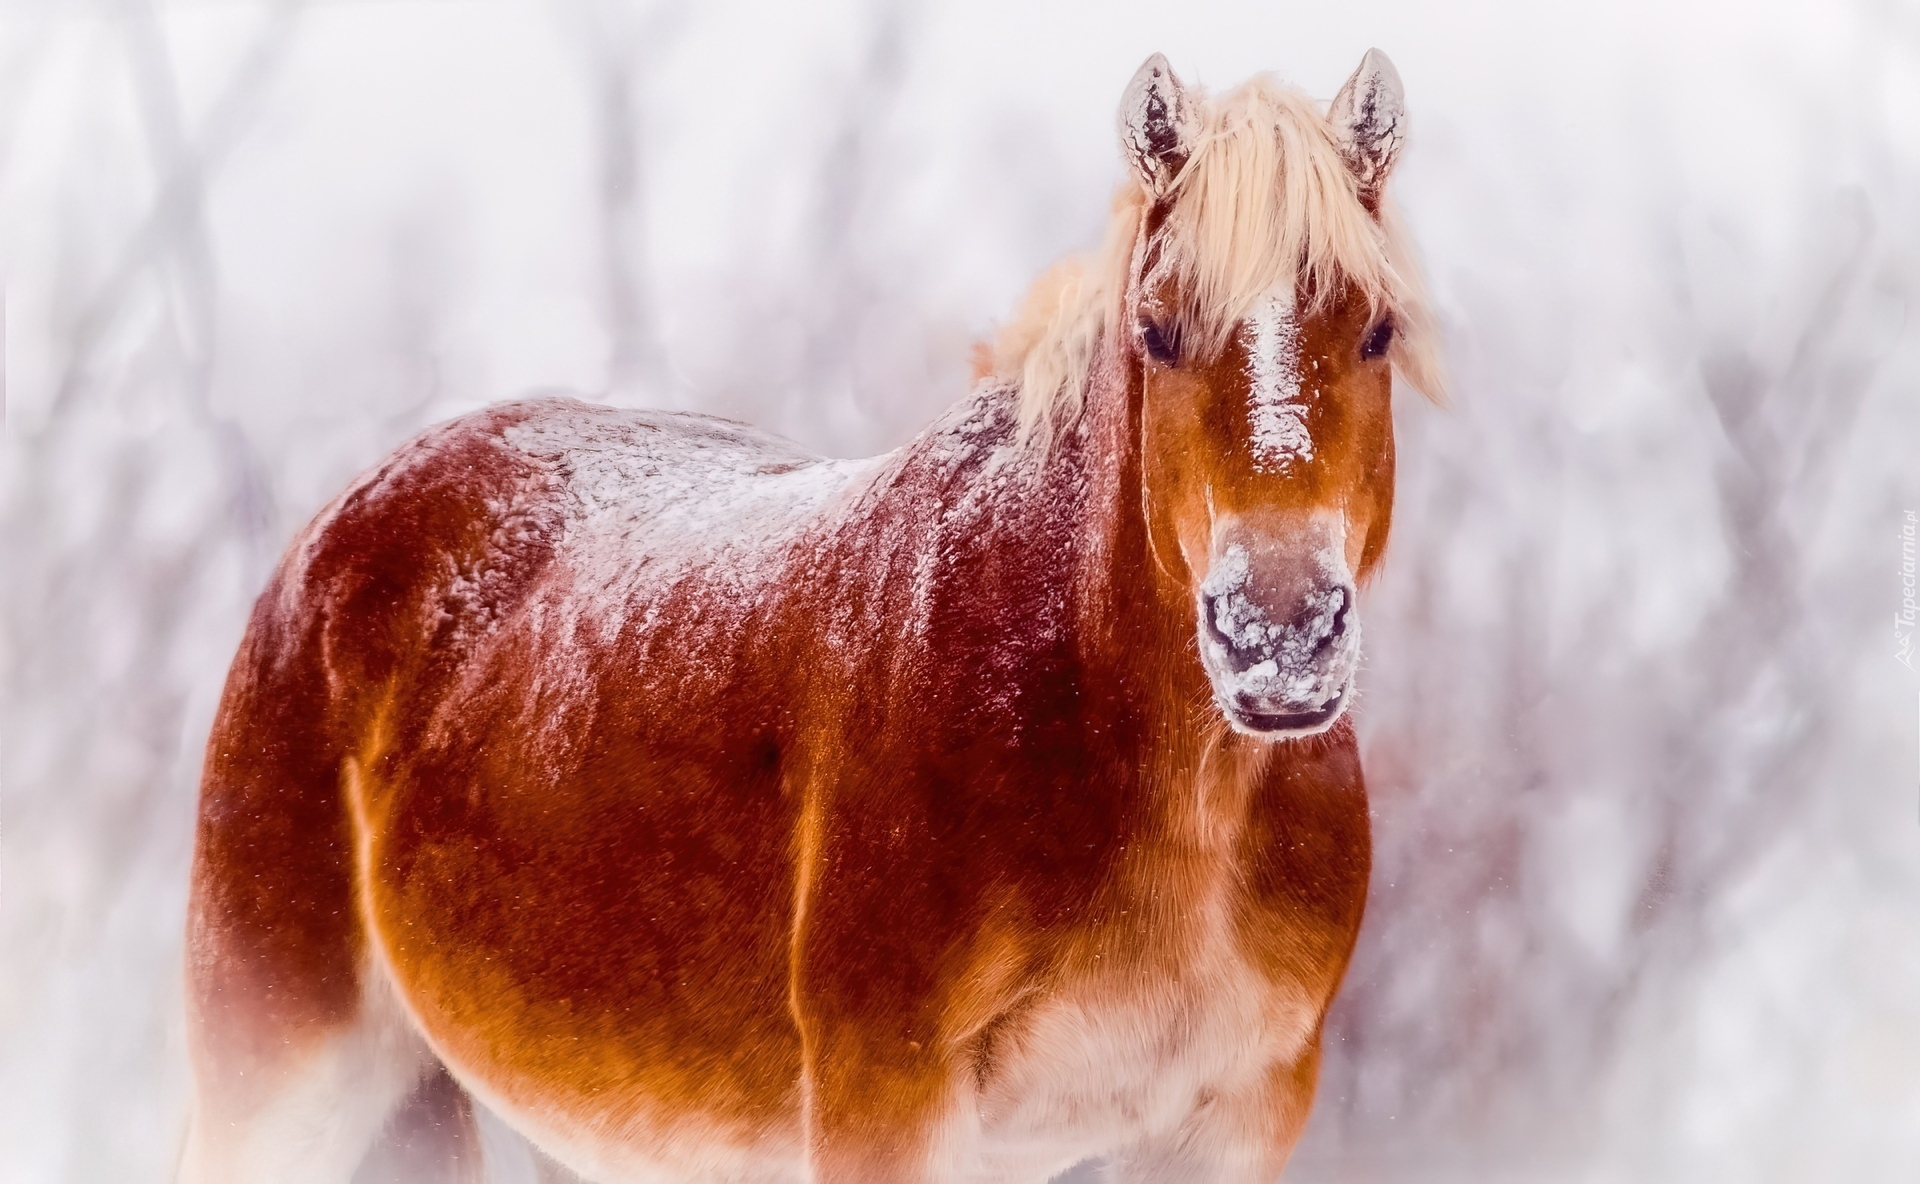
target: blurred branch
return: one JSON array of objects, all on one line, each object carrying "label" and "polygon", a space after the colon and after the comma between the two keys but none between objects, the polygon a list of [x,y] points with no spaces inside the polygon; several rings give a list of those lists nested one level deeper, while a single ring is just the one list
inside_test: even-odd
[{"label": "blurred branch", "polygon": [[599,253],[609,346],[608,383],[613,391],[642,387],[657,399],[667,383],[670,369],[650,284],[646,163],[651,139],[645,100],[648,79],[659,67],[685,25],[691,7],[687,0],[668,0],[643,7],[628,0],[570,0],[586,50],[594,148],[598,164],[601,244]]},{"label": "blurred branch", "polygon": [[165,319],[182,371],[179,377],[190,411],[213,438],[221,460],[232,509],[231,521],[244,543],[250,579],[266,561],[267,533],[271,515],[271,489],[257,450],[237,426],[213,414],[210,398],[215,352],[217,273],[205,222],[205,195],[212,175],[243,135],[289,47],[304,0],[282,0],[270,7],[257,34],[195,132],[188,133],[167,42],[150,0],[117,0],[126,41],[131,80],[158,180],[150,210],[125,243],[108,277],[82,306],[68,340],[68,362],[58,388],[49,427],[55,427],[90,381],[104,343],[135,301],[143,276],[154,281],[170,315]]},{"label": "blurred branch", "polygon": [[213,346],[211,307],[214,273],[204,225],[204,196],[209,179],[260,108],[261,97],[289,45],[304,0],[281,0],[272,6],[262,28],[195,134],[186,133],[169,52],[150,0],[119,0],[133,83],[159,179],[149,212],[122,247],[108,277],[83,304],[68,342],[68,364],[56,397],[56,408],[78,396],[98,346],[132,300],[139,275],[157,263],[177,275],[185,293],[175,299],[179,344],[188,359],[195,407],[204,414]]},{"label": "blurred branch", "polygon": [[[160,265],[172,281],[168,300],[172,333],[185,363],[188,390],[202,415],[206,411],[213,355],[215,267],[205,222],[205,160],[188,141],[169,48],[150,0],[118,0],[137,111],[142,120],[161,198],[154,204],[160,232],[153,241],[156,256],[165,256]],[[247,108],[252,109],[254,95],[246,94]],[[110,291],[107,299],[117,301],[121,294]]]},{"label": "blurred branch", "polygon": [[832,130],[816,174],[812,219],[814,231],[807,239],[812,258],[802,272],[813,287],[803,311],[806,328],[801,380],[814,388],[849,385],[852,353],[860,346],[860,326],[877,299],[876,285],[861,261],[861,244],[856,234],[862,208],[883,168],[879,143],[904,81],[906,61],[918,11],[904,0],[870,0],[866,45],[853,73],[832,110]]},{"label": "blurred branch", "polygon": [[[8,532],[20,552],[39,552],[9,603],[10,633],[20,644],[6,692],[18,702],[36,699],[30,688],[89,685],[87,712],[56,733],[69,750],[55,765],[70,772],[87,770],[98,747],[96,726],[111,718],[110,732],[139,744],[146,754],[136,769],[99,777],[119,787],[100,798],[139,817],[104,822],[102,833],[136,843],[152,831],[151,815],[178,806],[170,792],[188,689],[164,676],[173,648],[204,600],[206,576],[225,545],[240,544],[243,578],[252,585],[264,555],[270,501],[263,463],[239,426],[215,417],[209,404],[218,285],[203,213],[206,184],[215,165],[237,141],[291,35],[295,5],[275,8],[194,135],[187,132],[168,48],[153,6],[140,0],[120,0],[118,9],[131,86],[157,179],[151,205],[116,253],[106,278],[83,298],[68,330],[66,363],[47,421],[20,452],[22,498],[9,508]],[[142,514],[177,486],[177,466],[195,453],[178,428],[200,433],[219,469],[217,504],[196,518],[182,536],[159,538]],[[58,542],[38,524],[61,519],[62,475],[85,472],[103,492],[103,512],[79,539]],[[110,386],[130,410],[160,411],[170,391],[188,418],[162,417],[163,429],[121,435],[91,396]],[[131,666],[94,665],[101,615],[109,615],[131,649]],[[112,366],[106,356],[123,327],[145,332],[145,339],[122,345]],[[133,313],[149,297],[162,313],[143,326]],[[32,629],[21,614],[36,614]]]},{"label": "blurred branch", "polygon": [[15,126],[25,105],[24,100],[45,60],[59,7],[55,0],[15,0],[13,17],[25,30],[14,35],[9,50],[0,60],[0,178],[9,175]]}]

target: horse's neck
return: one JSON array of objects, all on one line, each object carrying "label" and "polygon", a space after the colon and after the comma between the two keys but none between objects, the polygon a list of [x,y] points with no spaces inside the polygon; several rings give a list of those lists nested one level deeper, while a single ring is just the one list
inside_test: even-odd
[{"label": "horse's neck", "polygon": [[880,480],[879,495],[850,525],[860,538],[840,551],[841,577],[866,590],[882,586],[888,644],[922,651],[912,660],[883,659],[887,668],[936,672],[944,684],[961,685],[968,705],[1029,703],[1082,722],[1091,767],[1135,771],[1107,791],[1133,797],[1144,846],[1210,847],[1236,832],[1248,806],[1248,786],[1265,759],[1230,741],[1223,725],[1201,708],[1211,693],[1192,651],[1195,616],[1178,577],[1161,569],[1150,546],[1141,487],[1137,398],[1122,370],[1102,367],[1077,417],[1057,423],[1050,443],[1020,442],[1013,391],[982,386],[913,444]]},{"label": "horse's neck", "polygon": [[1071,590],[1073,642],[1090,681],[1127,699],[1134,727],[1105,741],[1136,747],[1127,759],[1139,769],[1145,800],[1143,847],[1218,855],[1221,868],[1236,858],[1230,849],[1254,805],[1254,787],[1276,753],[1271,747],[1236,743],[1230,731],[1210,712],[1195,710],[1208,702],[1212,692],[1194,654],[1195,613],[1180,572],[1169,570],[1152,545],[1143,486],[1138,377],[1108,357],[1096,369],[1076,420],[1059,426],[1044,470],[1052,478],[1035,480],[1023,493],[1037,505],[1050,507],[1066,488],[1074,491]]},{"label": "horse's neck", "polygon": [[[1142,493],[1137,392],[1127,371],[1112,358],[1102,358],[1078,413],[1057,423],[1049,440],[1018,441],[1014,391],[986,386],[978,389],[921,443],[931,469],[955,452],[956,439],[1000,451],[999,459],[980,465],[962,487],[945,495],[944,515],[953,504],[991,506],[993,532],[1006,545],[1059,565],[1035,571],[1052,595],[1024,597],[999,606],[1013,616],[1006,626],[1063,633],[1091,678],[1165,699],[1167,670],[1186,672],[1184,691],[1200,691],[1201,675],[1189,658],[1193,621],[1173,574],[1163,571],[1150,546]],[[922,545],[941,550],[955,542],[936,524]],[[978,579],[980,572],[955,568],[947,577],[961,583]],[[1184,705],[1174,713],[1184,721],[1192,715]],[[1141,709],[1159,711],[1165,705],[1141,703]]]},{"label": "horse's neck", "polygon": [[1124,668],[1113,673],[1121,676],[1141,668],[1185,667],[1179,660],[1191,647],[1191,625],[1176,574],[1166,570],[1152,547],[1143,486],[1138,378],[1115,358],[1107,357],[1094,370],[1077,421],[1063,443],[1077,450],[1086,490],[1084,541],[1074,579],[1088,648],[1105,651]]}]

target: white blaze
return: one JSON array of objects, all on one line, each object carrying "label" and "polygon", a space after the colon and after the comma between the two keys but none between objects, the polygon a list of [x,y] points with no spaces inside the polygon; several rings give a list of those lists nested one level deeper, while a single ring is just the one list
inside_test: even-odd
[{"label": "white blaze", "polygon": [[1245,322],[1252,444],[1256,465],[1261,470],[1284,469],[1295,460],[1306,461],[1313,457],[1313,443],[1306,424],[1304,403],[1300,402],[1299,333],[1291,291],[1261,297]]}]

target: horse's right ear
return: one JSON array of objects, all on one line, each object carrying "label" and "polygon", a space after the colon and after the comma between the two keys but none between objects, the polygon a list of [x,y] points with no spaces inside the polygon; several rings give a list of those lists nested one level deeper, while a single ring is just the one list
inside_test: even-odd
[{"label": "horse's right ear", "polygon": [[1141,65],[1123,94],[1119,115],[1122,148],[1148,191],[1156,197],[1165,196],[1194,149],[1198,128],[1194,101],[1173,72],[1164,55],[1156,52]]}]

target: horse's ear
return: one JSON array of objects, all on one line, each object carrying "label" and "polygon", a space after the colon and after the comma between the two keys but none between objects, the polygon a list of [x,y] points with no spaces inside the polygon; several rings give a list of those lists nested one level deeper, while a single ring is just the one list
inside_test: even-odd
[{"label": "horse's ear", "polygon": [[1384,53],[1372,47],[1330,104],[1328,117],[1336,142],[1357,182],[1362,201],[1371,210],[1376,210],[1384,183],[1403,143],[1405,121],[1403,88],[1398,72]]},{"label": "horse's ear", "polygon": [[1119,115],[1121,144],[1126,155],[1150,193],[1157,197],[1165,196],[1192,153],[1198,131],[1194,100],[1173,72],[1164,55],[1156,52],[1141,65],[1123,94]]}]

